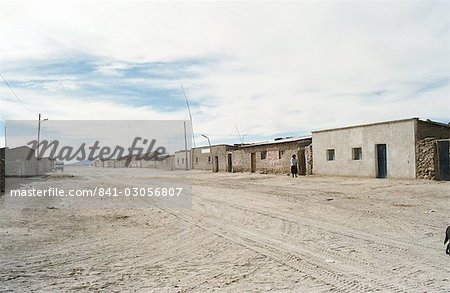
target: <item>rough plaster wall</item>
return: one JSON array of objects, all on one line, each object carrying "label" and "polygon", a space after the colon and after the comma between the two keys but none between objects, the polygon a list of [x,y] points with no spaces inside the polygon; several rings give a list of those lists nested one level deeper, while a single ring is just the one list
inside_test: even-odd
[{"label": "rough plaster wall", "polygon": [[[202,149],[193,149],[193,169],[200,170],[210,170],[213,168],[212,167],[211,163],[208,163],[208,157],[211,156],[212,158],[212,154],[210,153],[202,153]],[[198,158],[198,162],[197,163],[196,158]]]},{"label": "rough plaster wall", "polygon": [[[174,156],[170,156],[165,160],[161,161],[145,160],[135,160],[133,159],[130,163],[128,167],[131,168],[149,168],[165,170],[174,170]],[[105,161],[96,160],[94,164],[95,167],[114,168],[125,168],[126,160],[103,160]]]},{"label": "rough plaster wall", "polygon": [[[412,179],[416,179],[415,138],[415,126],[416,120],[412,120],[398,121],[380,124],[355,127],[319,132],[313,132],[313,146],[314,174],[323,175],[346,176],[370,177],[375,178],[377,170],[376,144],[387,144],[387,178]],[[352,160],[352,148],[362,147],[362,160]],[[327,149],[335,149],[335,161],[327,161],[326,156]]]},{"label": "rough plaster wall", "polygon": [[[287,149],[282,150],[285,152],[281,156],[279,159],[279,150],[277,149],[267,150],[267,156],[265,160],[260,160],[260,153],[257,157],[257,169],[262,173],[273,173],[278,174],[283,173],[290,174],[290,160],[293,154],[297,155],[298,149],[297,147],[293,148]],[[259,164],[259,169],[258,167]]]},{"label": "rough plaster wall", "polygon": [[[255,153],[256,159],[256,173],[276,173],[274,174],[290,173],[290,160],[292,155],[298,153],[299,149],[299,144],[295,142],[277,145],[268,145],[246,148],[239,150],[232,151],[233,157],[233,172],[251,172],[251,153]],[[261,160],[261,152],[267,151],[266,159]],[[284,152],[279,159],[279,153],[280,149]],[[306,158],[307,166],[308,164],[308,158]],[[310,140],[306,143],[310,144]],[[303,144],[300,148],[304,148]]]},{"label": "rough plaster wall", "polygon": [[39,160],[39,173],[41,174],[45,173],[50,172],[53,170],[53,161],[52,161],[47,158],[42,158],[44,159]]},{"label": "rough plaster wall", "polygon": [[416,177],[420,179],[425,179],[436,180],[436,173],[437,169],[436,167],[437,161],[437,156],[436,139],[432,138],[427,138],[417,142],[416,147],[416,156],[417,160],[416,171]]},{"label": "rough plaster wall", "polygon": [[[282,173],[284,168],[283,167],[283,160],[284,162],[286,155],[286,151],[285,154],[281,157],[283,158],[279,159],[279,151],[277,150],[268,150],[266,155],[266,159],[265,160],[261,160],[263,167],[262,167],[260,172],[265,173]],[[287,169],[286,172],[288,172]]]},{"label": "rough plaster wall", "polygon": [[[216,155],[219,160],[219,172],[227,171],[227,162],[228,148],[224,145],[220,146],[212,146],[210,153],[202,153],[201,149],[193,149],[193,169],[200,170],[212,170],[213,166],[212,163]],[[208,162],[209,155],[211,158],[211,162]],[[198,162],[195,161],[198,156]]]},{"label": "rough plaster wall", "polygon": [[214,161],[214,157],[217,156],[219,160],[219,172],[226,172],[227,170],[228,163],[227,161],[228,151],[226,146],[219,146],[217,147],[213,147],[212,151],[213,155],[212,158]]},{"label": "rough plaster wall", "polygon": [[[174,156],[175,160],[175,169],[184,170],[186,170],[186,152],[182,151],[184,152],[176,152]],[[187,155],[188,169],[191,169],[191,160],[192,158],[190,150],[189,152],[188,150]]]},{"label": "rough plaster wall", "polygon": [[7,149],[5,153],[5,170],[6,176],[34,176],[43,175],[43,173],[40,173],[39,166],[37,159],[33,157],[29,160],[27,160],[30,150],[24,147],[23,148]]},{"label": "rough plaster wall", "polygon": [[450,127],[435,124],[422,121],[419,120],[417,124],[417,140],[419,141],[425,138],[430,138],[449,139],[450,137]]},{"label": "rough plaster wall", "polygon": [[312,144],[308,145],[310,146],[305,147],[306,165],[306,175],[312,175],[313,173],[313,161]]},{"label": "rough plaster wall", "polygon": [[[250,172],[250,167],[249,169],[250,161],[250,154],[245,153],[243,150],[235,150],[233,151],[232,152],[232,158],[233,172]],[[247,168],[244,167],[248,166],[247,167]]]}]

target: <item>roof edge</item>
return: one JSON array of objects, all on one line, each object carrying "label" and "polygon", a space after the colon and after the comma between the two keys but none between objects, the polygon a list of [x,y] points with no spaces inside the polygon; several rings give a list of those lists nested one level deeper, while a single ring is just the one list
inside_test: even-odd
[{"label": "roof edge", "polygon": [[312,134],[317,133],[332,131],[349,129],[353,128],[364,127],[379,125],[392,123],[396,123],[410,121],[419,121],[419,118],[415,117],[417,118],[410,118],[394,120],[379,122],[370,123],[358,125],[356,125],[341,127],[326,129],[314,131],[311,131]]}]

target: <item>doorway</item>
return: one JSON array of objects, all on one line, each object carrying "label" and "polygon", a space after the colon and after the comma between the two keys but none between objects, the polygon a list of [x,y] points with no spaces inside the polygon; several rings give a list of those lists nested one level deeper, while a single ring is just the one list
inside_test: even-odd
[{"label": "doorway", "polygon": [[300,149],[297,154],[298,162],[298,174],[301,175],[306,175],[306,166],[305,153],[305,149]]},{"label": "doorway", "polygon": [[256,153],[251,153],[251,173],[255,173],[256,171]]},{"label": "doorway", "polygon": [[214,167],[214,172],[219,172],[219,160],[218,156],[215,156],[214,159],[215,164]]},{"label": "doorway", "polygon": [[376,159],[377,165],[377,178],[387,178],[387,151],[386,144],[378,144],[376,145],[376,149],[377,161]]},{"label": "doorway", "polygon": [[438,171],[439,169],[438,177],[439,175],[439,180],[443,180],[448,181],[450,180],[450,141],[438,141],[437,143],[438,155]]},{"label": "doorway", "polygon": [[227,159],[228,164],[227,165],[227,170],[228,172],[232,172],[232,155],[233,154],[229,153]]}]

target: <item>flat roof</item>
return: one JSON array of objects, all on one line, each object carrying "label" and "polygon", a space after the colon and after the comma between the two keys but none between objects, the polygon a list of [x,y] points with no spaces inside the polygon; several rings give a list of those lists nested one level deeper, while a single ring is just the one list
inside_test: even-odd
[{"label": "flat roof", "polygon": [[306,136],[304,137],[295,137],[277,140],[267,141],[259,142],[242,146],[244,148],[260,146],[267,145],[278,144],[289,143],[298,141],[309,140],[313,137],[309,136]]},{"label": "flat roof", "polygon": [[[236,147],[236,145],[222,144],[217,144],[215,145],[211,145],[211,147],[225,146],[232,147]],[[210,146],[203,146],[199,147],[194,147],[191,149],[199,149],[210,148]]]},{"label": "flat roof", "polygon": [[184,153],[192,151],[190,150],[177,150],[179,151],[175,151],[174,154],[180,153]]},{"label": "flat roof", "polygon": [[435,121],[433,121],[428,119],[426,120],[419,120],[417,121],[431,124],[438,126],[440,126],[450,128],[450,123],[448,124]]},{"label": "flat roof", "polygon": [[28,146],[20,146],[11,148],[7,147],[4,147],[0,149],[4,150],[6,149],[10,151],[13,150],[24,148],[26,148],[30,150],[35,150],[35,149]]},{"label": "flat roof", "polygon": [[[378,122],[365,124],[348,126],[344,127],[333,128],[320,130],[314,131],[312,131],[313,135],[315,133],[331,131],[348,129],[361,127],[365,127],[379,125],[392,123],[407,122],[405,121],[419,120],[419,118],[409,118],[407,119],[392,120],[390,121]],[[428,121],[423,121],[426,122]]]}]

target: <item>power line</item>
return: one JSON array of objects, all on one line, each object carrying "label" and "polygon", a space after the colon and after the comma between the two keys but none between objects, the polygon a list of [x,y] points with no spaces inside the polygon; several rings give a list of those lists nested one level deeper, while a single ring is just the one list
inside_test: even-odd
[{"label": "power line", "polygon": [[24,107],[25,108],[32,113],[34,112],[30,110],[19,97],[15,92],[8,82],[0,72],[0,75],[3,80],[7,86],[11,91],[16,98]]}]

